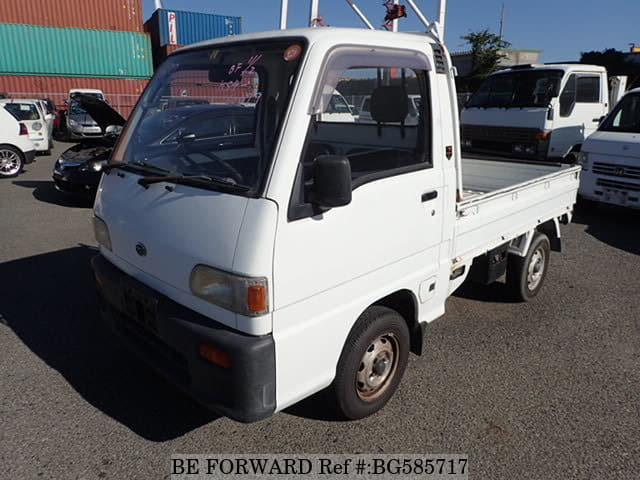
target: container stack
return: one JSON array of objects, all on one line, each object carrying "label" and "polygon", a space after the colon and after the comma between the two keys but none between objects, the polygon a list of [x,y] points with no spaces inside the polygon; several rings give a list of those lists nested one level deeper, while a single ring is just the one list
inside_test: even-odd
[{"label": "container stack", "polygon": [[150,34],[153,54],[153,62],[156,67],[164,61],[168,55],[182,46],[220,37],[241,34],[241,17],[220,15],[176,10],[157,9],[144,25],[144,30]]},{"label": "container stack", "polygon": [[71,88],[102,89],[113,106],[127,116],[153,72],[151,40],[148,34],[144,33],[141,0],[14,0],[1,0],[0,17],[0,90],[14,97],[47,97],[60,106]]}]

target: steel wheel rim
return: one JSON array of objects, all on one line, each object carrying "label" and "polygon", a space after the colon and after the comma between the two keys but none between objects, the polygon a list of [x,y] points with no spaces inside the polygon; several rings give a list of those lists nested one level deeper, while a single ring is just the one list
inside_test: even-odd
[{"label": "steel wheel rim", "polygon": [[527,275],[527,285],[529,290],[533,291],[539,286],[542,280],[545,270],[546,253],[542,247],[538,247],[532,255],[528,266]]},{"label": "steel wheel rim", "polygon": [[17,153],[10,150],[0,150],[0,172],[6,175],[12,175],[18,172],[20,168],[20,159]]},{"label": "steel wheel rim", "polygon": [[356,376],[356,390],[359,398],[365,401],[370,402],[379,398],[387,389],[396,372],[399,355],[399,343],[395,334],[388,332],[379,336],[371,342],[361,358]]}]

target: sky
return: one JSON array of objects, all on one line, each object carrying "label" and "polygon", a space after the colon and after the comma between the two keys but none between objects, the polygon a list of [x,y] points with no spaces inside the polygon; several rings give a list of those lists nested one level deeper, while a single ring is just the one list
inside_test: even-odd
[{"label": "sky", "polygon": [[[609,48],[628,51],[630,42],[640,45],[640,0],[503,0],[448,0],[445,40],[450,51],[466,50],[465,42],[459,37],[472,31],[487,28],[498,34],[501,6],[505,3],[505,18],[504,37],[514,48],[543,50],[541,60],[546,62],[579,60],[581,52]],[[280,0],[162,0],[164,8],[195,11],[242,17],[243,33],[275,29],[279,25]],[[320,0],[320,13],[327,24],[334,26],[362,26],[344,0]],[[289,0],[289,27],[302,27],[307,25],[310,0]],[[381,0],[355,0],[375,26],[382,24],[384,9]],[[437,0],[415,0],[429,19],[433,19],[437,6]],[[418,31],[421,25],[410,10],[409,18],[401,21],[401,30]],[[154,11],[154,0],[143,0],[145,19]]]}]

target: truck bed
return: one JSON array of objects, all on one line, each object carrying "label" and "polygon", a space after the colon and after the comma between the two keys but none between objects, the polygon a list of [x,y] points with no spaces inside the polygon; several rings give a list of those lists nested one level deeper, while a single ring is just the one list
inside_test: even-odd
[{"label": "truck bed", "polygon": [[571,212],[576,199],[579,182],[580,166],[545,163],[528,163],[509,160],[468,157],[462,159],[462,173],[463,199],[457,203],[457,215],[454,256],[463,259],[468,259],[479,255],[533,229],[538,225]]}]

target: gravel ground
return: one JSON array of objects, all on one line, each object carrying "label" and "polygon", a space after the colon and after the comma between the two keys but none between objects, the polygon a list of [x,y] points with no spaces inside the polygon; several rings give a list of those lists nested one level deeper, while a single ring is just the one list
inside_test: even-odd
[{"label": "gravel ground", "polygon": [[2,479],[155,479],[168,477],[171,453],[296,453],[467,453],[470,457],[470,479],[636,479],[640,465],[640,318],[638,294],[640,283],[640,213],[604,207],[577,213],[574,224],[564,228],[564,254],[553,254],[547,283],[538,298],[528,304],[508,303],[501,284],[485,287],[466,286],[447,302],[447,314],[429,326],[425,356],[413,357],[397,395],[383,411],[360,422],[340,422],[326,415],[321,394],[257,424],[243,425],[209,413],[167,383],[120,346],[98,319],[88,261],[94,253],[90,205],[60,197],[49,180],[54,160],[66,145],[58,143],[52,157],[41,157],[16,179],[0,180],[0,459]]}]

